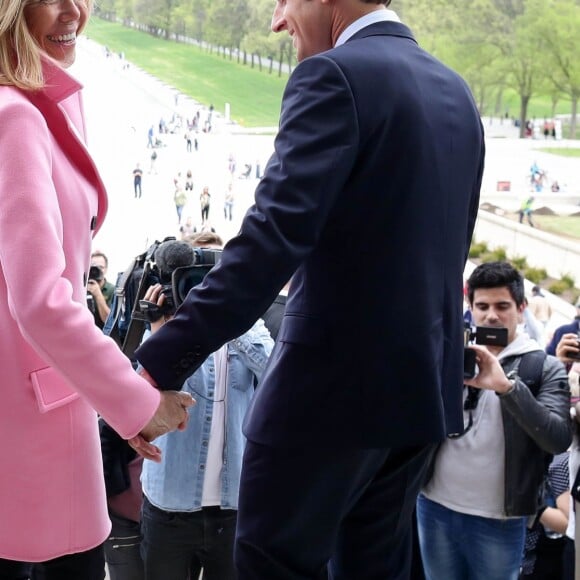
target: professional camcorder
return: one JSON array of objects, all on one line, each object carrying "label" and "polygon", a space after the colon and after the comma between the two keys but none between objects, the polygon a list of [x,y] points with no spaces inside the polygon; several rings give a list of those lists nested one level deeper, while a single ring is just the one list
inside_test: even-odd
[{"label": "professional camcorder", "polygon": [[476,374],[476,353],[473,349],[469,348],[469,344],[506,346],[508,343],[508,332],[507,328],[487,327],[479,326],[474,329],[466,322],[464,329],[464,379],[472,379]]},{"label": "professional camcorder", "polygon": [[[153,261],[145,282],[142,287],[145,291],[149,286],[159,283],[163,286],[161,292],[165,297],[162,306],[139,297],[139,312],[146,320],[153,322],[166,315],[174,314],[176,310],[185,299],[190,290],[202,281],[204,277],[213,267],[219,259],[222,251],[218,249],[194,248],[186,242],[173,240],[166,240],[157,247],[153,256]],[[137,312],[132,315],[136,316]]]}]

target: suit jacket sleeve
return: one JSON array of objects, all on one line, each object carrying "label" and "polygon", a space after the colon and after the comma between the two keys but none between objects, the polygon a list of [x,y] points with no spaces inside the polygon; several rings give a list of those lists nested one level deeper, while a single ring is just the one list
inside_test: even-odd
[{"label": "suit jacket sleeve", "polygon": [[207,356],[225,342],[243,333],[268,307],[299,265],[315,247],[356,159],[359,135],[354,99],[344,75],[334,62],[322,55],[305,60],[296,68],[289,81],[283,99],[280,128],[275,144],[275,151],[268,164],[263,178],[256,191],[255,205],[246,214],[239,235],[226,245],[219,265],[207,276],[201,285],[193,289],[172,320],[137,350],[136,357],[162,388],[178,387],[200,366]]}]

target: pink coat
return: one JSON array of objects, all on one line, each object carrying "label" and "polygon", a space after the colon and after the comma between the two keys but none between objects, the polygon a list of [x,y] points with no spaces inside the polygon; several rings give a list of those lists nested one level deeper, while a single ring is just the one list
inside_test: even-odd
[{"label": "pink coat", "polygon": [[86,305],[86,278],[90,263],[91,238],[103,222],[107,206],[106,190],[84,145],[85,130],[79,84],[56,65],[44,62],[47,88],[33,96],[11,87],[0,86],[0,440],[3,447],[0,475],[0,558],[40,562],[66,554],[87,550],[103,542],[109,533],[96,411],[126,439],[136,435],[153,415],[160,401],[159,392],[138,376],[112,340],[100,333]]}]

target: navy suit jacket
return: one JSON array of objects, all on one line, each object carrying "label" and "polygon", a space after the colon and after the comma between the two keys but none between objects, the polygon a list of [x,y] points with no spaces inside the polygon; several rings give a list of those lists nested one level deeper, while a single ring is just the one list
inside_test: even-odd
[{"label": "navy suit jacket", "polygon": [[292,73],[283,97],[280,126],[272,155],[238,236],[226,244],[220,264],[190,294],[173,319],[137,351],[138,360],[163,388],[179,388],[186,377],[195,371],[208,354],[249,327],[271,303],[284,283],[292,278],[284,319],[267,369],[246,420],[245,433],[254,442],[283,447],[308,444],[389,447],[440,441],[447,433],[462,431],[461,395],[463,375],[462,275],[476,217],[484,158],[483,132],[476,107],[465,81],[420,48],[407,27],[397,22],[381,22],[364,28],[342,46],[303,60]]}]

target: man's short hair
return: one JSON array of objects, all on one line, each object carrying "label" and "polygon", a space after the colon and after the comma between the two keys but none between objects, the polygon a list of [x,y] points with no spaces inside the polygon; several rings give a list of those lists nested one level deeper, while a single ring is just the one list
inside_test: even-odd
[{"label": "man's short hair", "polygon": [[108,259],[106,255],[102,252],[100,251],[96,251],[91,254],[91,258],[99,257],[103,258],[106,266],[108,269]]},{"label": "man's short hair", "polygon": [[467,282],[469,303],[473,305],[474,294],[475,290],[483,288],[487,289],[491,288],[506,287],[510,293],[515,302],[518,307],[524,303],[524,281],[522,276],[512,265],[507,262],[490,262],[479,265],[472,273]]},{"label": "man's short hair", "polygon": [[364,3],[379,4],[384,4],[386,8],[387,7],[391,4],[391,0],[363,0]]}]

